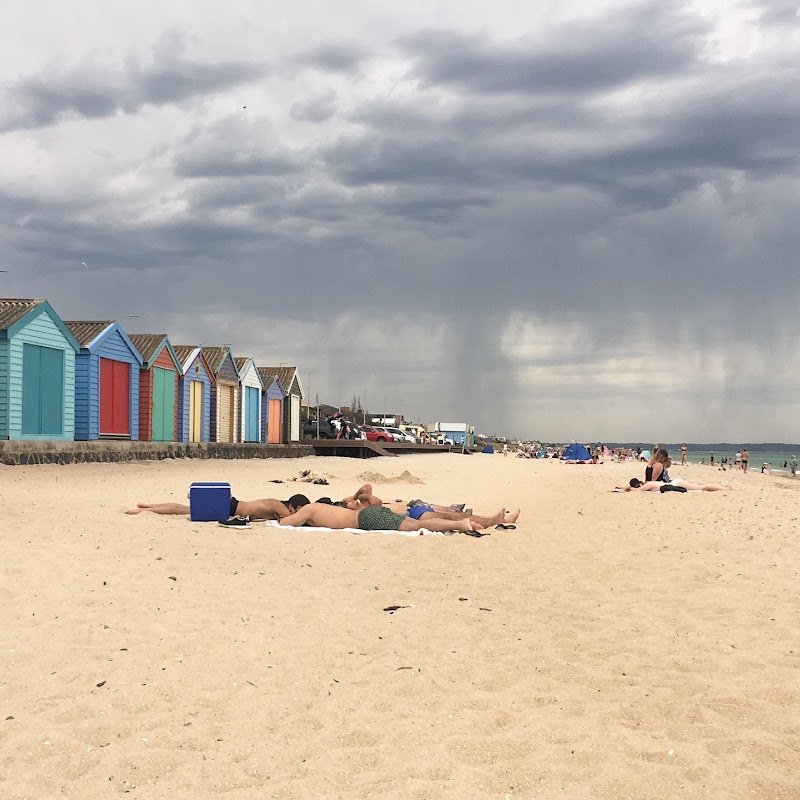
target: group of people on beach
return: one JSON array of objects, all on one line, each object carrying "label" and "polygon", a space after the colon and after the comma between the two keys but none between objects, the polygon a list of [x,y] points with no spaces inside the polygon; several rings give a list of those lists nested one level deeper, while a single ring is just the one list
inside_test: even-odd
[{"label": "group of people on beach", "polygon": [[[493,526],[500,526],[505,529],[513,529],[521,511],[507,512],[505,508],[492,515],[478,515],[461,505],[446,506],[415,499],[405,503],[401,501],[385,501],[375,495],[371,484],[366,483],[353,494],[335,502],[326,496],[313,503],[304,495],[296,494],[285,501],[269,498],[251,501],[231,499],[229,519],[220,523],[226,527],[248,527],[250,520],[277,520],[279,525],[290,527],[314,526],[334,529],[391,530],[408,532],[425,530],[435,532],[457,531],[471,533]],[[190,515],[190,505],[177,503],[140,503],[125,513],[132,514],[148,512],[165,515]]]},{"label": "group of people on beach", "polygon": [[631,479],[627,485],[614,487],[616,491],[630,491],[659,492],[676,491],[680,492],[695,491],[719,491],[733,488],[729,486],[721,486],[713,484],[702,484],[690,482],[679,478],[671,478],[668,471],[672,465],[672,461],[667,450],[654,447],[654,452],[645,469],[645,477],[643,481],[635,477]]}]

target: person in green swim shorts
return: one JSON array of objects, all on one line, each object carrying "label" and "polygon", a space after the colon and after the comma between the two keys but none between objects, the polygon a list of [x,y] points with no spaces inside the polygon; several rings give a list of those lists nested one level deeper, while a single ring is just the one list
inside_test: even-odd
[{"label": "person in green swim shorts", "polygon": [[310,503],[290,515],[279,520],[279,525],[295,527],[306,525],[336,529],[352,528],[366,530],[386,530],[409,531],[429,530],[435,532],[460,531],[466,532],[480,530],[484,527],[468,519],[458,520],[431,519],[420,521],[394,512],[382,506],[369,506],[357,510],[324,503]]}]

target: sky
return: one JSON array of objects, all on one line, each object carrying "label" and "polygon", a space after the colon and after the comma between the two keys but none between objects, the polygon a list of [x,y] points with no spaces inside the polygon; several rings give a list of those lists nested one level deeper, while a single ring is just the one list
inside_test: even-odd
[{"label": "sky", "polygon": [[468,421],[478,432],[551,441],[800,441],[800,19],[797,0],[594,2],[315,0],[294,4],[248,0],[151,2],[4,0],[0,17],[0,297],[46,297],[63,319],[117,319],[128,332],[167,332],[174,344],[228,345],[262,365],[297,364],[305,390],[334,406],[359,397],[371,412],[401,413],[414,421]]}]

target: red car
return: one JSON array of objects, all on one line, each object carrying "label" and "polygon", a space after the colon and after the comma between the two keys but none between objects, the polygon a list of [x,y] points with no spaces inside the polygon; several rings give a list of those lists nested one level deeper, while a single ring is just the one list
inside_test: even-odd
[{"label": "red car", "polygon": [[390,442],[394,440],[387,432],[377,430],[373,427],[368,425],[362,425],[361,427],[368,441],[379,442]]}]

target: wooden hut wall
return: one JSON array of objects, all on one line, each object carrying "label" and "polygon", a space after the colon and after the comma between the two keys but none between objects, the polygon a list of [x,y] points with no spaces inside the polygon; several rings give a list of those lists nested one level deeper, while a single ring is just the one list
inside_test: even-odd
[{"label": "wooden hut wall", "polygon": [[[239,428],[242,442],[261,442],[261,397],[263,385],[256,366],[252,360],[241,378],[239,400],[240,404],[239,419]],[[254,410],[247,399],[249,393],[253,396],[252,402],[255,406]],[[247,418],[248,413],[252,415],[249,427]],[[248,434],[248,427],[253,428]]]},{"label": "wooden hut wall", "polygon": [[[140,374],[139,361],[117,328],[105,336],[101,343],[90,352],[83,348],[76,358],[75,440],[94,440],[105,434],[127,435],[131,440],[137,440],[139,436],[139,408]],[[129,372],[128,379],[127,405],[128,413],[127,430],[107,431],[100,431],[101,416],[102,392],[106,387],[101,387],[101,358],[127,364]]]},{"label": "wooden hut wall", "polygon": [[0,339],[0,439],[9,439],[9,409],[8,405],[9,385],[9,341],[6,339]]},{"label": "wooden hut wall", "polygon": [[[180,436],[179,441],[185,442],[194,441],[209,442],[210,430],[210,405],[211,391],[215,383],[205,360],[202,356],[197,355],[181,379],[179,405],[179,424]],[[190,421],[192,416],[190,405],[192,394],[191,383],[199,383],[201,387],[201,405],[200,434],[199,438],[191,438]]]},{"label": "wooden hut wall", "polygon": [[[9,439],[52,440],[74,440],[75,385],[75,346],[45,310],[34,316],[27,324],[6,340],[6,384],[8,388],[5,402],[6,408],[2,416],[8,420],[4,437]],[[47,419],[43,408],[40,425],[32,424],[29,417],[25,420],[23,410],[23,382],[26,376],[23,363],[27,345],[38,349],[27,353],[47,356],[49,364],[43,364],[41,369],[40,398],[47,407]],[[34,384],[30,383],[28,387],[29,392]],[[26,414],[30,414],[30,409],[26,409]]]},{"label": "wooden hut wall", "polygon": [[280,443],[285,440],[282,439],[283,417],[284,391],[280,383],[276,378],[262,395],[261,426],[261,443],[268,443],[269,437],[270,407],[278,409],[278,437],[279,441],[274,443]]},{"label": "wooden hut wall", "polygon": [[[210,441],[216,441],[233,442],[237,441],[238,395],[239,376],[232,355],[228,352],[215,376],[217,380],[216,388],[211,393],[211,414]],[[227,432],[221,431],[222,427],[230,428]],[[230,419],[228,414],[228,410],[225,406],[230,406]]]},{"label": "wooden hut wall", "polygon": [[[297,376],[296,370],[288,392],[284,400],[284,404],[283,413],[284,417],[283,440],[285,442],[299,441],[301,437],[299,428],[301,392]],[[294,395],[295,399],[291,399]]]},{"label": "wooden hut wall", "polygon": [[140,374],[139,434],[141,440],[153,441],[153,367],[157,367],[171,371],[174,375],[174,392],[175,402],[172,410],[173,422],[173,441],[178,441],[179,429],[179,374],[168,350],[164,347],[148,369],[141,369]]}]

